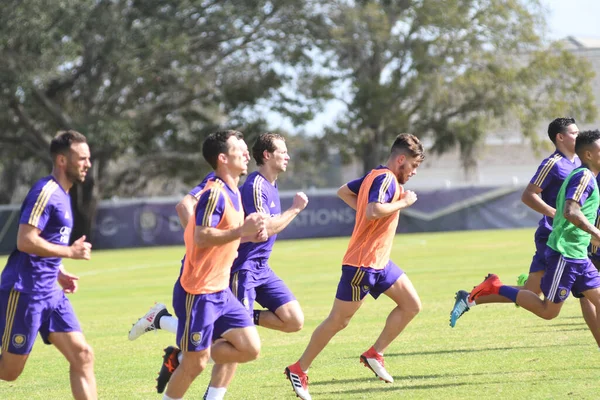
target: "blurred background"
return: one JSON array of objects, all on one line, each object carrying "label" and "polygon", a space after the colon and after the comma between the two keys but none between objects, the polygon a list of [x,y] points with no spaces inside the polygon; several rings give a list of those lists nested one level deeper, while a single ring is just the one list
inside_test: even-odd
[{"label": "blurred background", "polygon": [[289,238],[350,235],[355,215],[334,196],[336,188],[384,161],[394,136],[405,131],[418,135],[427,147],[426,159],[406,188],[417,191],[420,200],[401,216],[399,232],[481,229],[534,226],[540,217],[520,203],[520,194],[541,161],[553,150],[545,131],[550,120],[560,116],[573,116],[581,129],[598,128],[600,93],[600,3],[590,0],[401,0],[391,1],[311,0],[237,1],[156,0],[54,0],[4,0],[0,18],[0,253],[10,252],[14,246],[20,204],[33,182],[50,172],[49,142],[57,130],[72,128],[86,134],[91,147],[93,168],[86,182],[71,191],[76,220],[72,240],[86,233],[96,248],[134,247],[182,243],[182,234],[173,205],[210,170],[200,154],[202,139],[217,129],[242,130],[250,146],[259,132],[276,131],[285,135],[292,158],[289,169],[278,178],[284,209],[299,189],[308,193],[311,204],[280,237]]}]

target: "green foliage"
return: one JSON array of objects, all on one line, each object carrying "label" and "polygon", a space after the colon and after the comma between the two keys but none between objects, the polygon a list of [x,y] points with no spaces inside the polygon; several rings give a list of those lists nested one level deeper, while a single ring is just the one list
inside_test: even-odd
[{"label": "green foliage", "polygon": [[545,43],[542,33],[545,28],[544,11],[539,1],[469,0],[407,1],[371,1],[349,2],[342,0],[328,3],[327,13],[329,25],[328,40],[322,42],[321,51],[328,56],[329,66],[343,71],[339,79],[351,89],[344,95],[349,110],[337,122],[337,128],[326,133],[342,150],[363,160],[365,169],[371,168],[386,155],[391,139],[405,130],[433,140],[433,152],[444,153],[456,147],[460,148],[465,168],[475,166],[477,149],[491,129],[499,123],[521,131],[536,144],[538,140],[535,130],[538,124],[562,115],[574,115],[579,120],[591,122],[597,115],[589,83],[593,77],[589,63],[556,46]]},{"label": "green foliage", "polygon": [[[556,320],[544,321],[511,304],[477,306],[463,316],[454,329],[447,325],[456,290],[472,288],[489,272],[495,272],[508,284],[515,284],[518,274],[527,271],[533,250],[532,229],[514,230],[397,235],[391,257],[408,273],[421,299],[424,308],[385,352],[386,367],[396,380],[393,384],[384,384],[358,362],[359,354],[372,345],[394,304],[384,296],[375,301],[369,295],[349,325],[334,338],[310,368],[310,390],[314,399],[479,399],[553,399],[567,398],[592,400],[598,398],[598,349],[584,323],[577,299],[569,297]],[[90,262],[65,260],[67,268],[80,276],[80,291],[70,297],[88,340],[95,352],[95,369],[100,399],[158,399],[154,386],[163,348],[174,343],[174,336],[163,331],[147,334],[132,343],[126,339],[131,323],[144,314],[155,301],[164,302],[171,309],[172,288],[178,273],[183,247],[95,251]],[[230,399],[261,400],[296,399],[282,371],[301,355],[315,328],[329,313],[340,275],[340,262],[349,238],[314,239],[276,243],[270,264],[298,298],[305,315],[305,327],[299,332],[289,334],[258,328],[263,343],[259,360],[239,366],[226,396]],[[38,339],[22,376],[15,382],[0,381],[2,399],[70,399],[68,365],[59,352]],[[208,384],[210,367],[195,380],[186,398],[200,399]]]},{"label": "green foliage", "polygon": [[306,26],[314,16],[307,3],[288,0],[268,1],[200,1],[182,0],[142,1],[64,1],[48,6],[36,1],[26,0],[6,5],[0,19],[0,69],[1,119],[6,129],[0,140],[2,152],[18,151],[21,159],[48,159],[47,146],[51,137],[57,129],[72,128],[80,130],[87,135],[92,149],[94,168],[93,175],[103,197],[128,193],[134,178],[136,189],[142,189],[150,178],[163,175],[181,175],[188,183],[195,182],[208,169],[200,155],[200,143],[207,134],[221,127],[251,130],[260,120],[253,111],[259,100],[273,97],[289,78],[284,71],[275,71],[274,66],[279,61],[289,65],[306,62],[296,48],[307,33]]}]

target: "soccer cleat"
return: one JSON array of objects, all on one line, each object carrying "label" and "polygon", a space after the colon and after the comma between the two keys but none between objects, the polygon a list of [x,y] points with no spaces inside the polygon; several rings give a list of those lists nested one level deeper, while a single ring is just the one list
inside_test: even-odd
[{"label": "soccer cleat", "polygon": [[[528,274],[526,273],[522,273],[517,279],[517,286],[522,287],[524,287],[526,284],[528,280]],[[519,305],[515,303],[515,307],[517,308],[521,308],[520,307]]]},{"label": "soccer cleat", "polygon": [[296,394],[296,396],[303,400],[311,400],[311,396],[308,390],[308,375],[301,370],[300,366],[298,361],[296,363],[285,368],[284,374],[285,374],[291,383],[293,389]]},{"label": "soccer cleat", "polygon": [[158,324],[161,317],[164,316],[171,316],[167,309],[165,305],[160,303],[156,303],[148,312],[135,323],[133,325],[128,335],[129,340],[133,341],[138,338],[145,333],[151,331],[155,330],[160,328]]},{"label": "soccer cleat", "polygon": [[517,279],[517,286],[525,286],[528,280],[528,274],[526,273],[524,273],[520,275],[519,276]]},{"label": "soccer cleat", "polygon": [[493,294],[498,294],[500,288],[502,284],[497,275],[493,274],[488,274],[482,283],[481,283],[472,290],[469,296],[469,302],[473,302],[479,297],[488,295]]},{"label": "soccer cleat", "polygon": [[161,368],[156,379],[157,383],[156,389],[158,393],[163,393],[175,369],[179,366],[178,355],[181,351],[179,349],[173,346],[168,346],[164,351],[163,361],[161,365]]},{"label": "soccer cleat", "polygon": [[450,314],[450,327],[454,327],[458,319],[466,312],[470,310],[467,301],[469,293],[464,290],[460,290],[456,292],[455,301],[453,308]]},{"label": "soccer cleat", "polygon": [[378,378],[388,383],[392,383],[394,380],[392,376],[388,373],[384,367],[384,357],[380,355],[372,347],[360,356],[360,362],[373,371]]}]

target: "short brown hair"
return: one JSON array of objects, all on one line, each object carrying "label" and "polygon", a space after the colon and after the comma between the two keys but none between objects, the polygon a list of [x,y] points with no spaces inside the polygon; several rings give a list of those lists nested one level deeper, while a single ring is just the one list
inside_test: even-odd
[{"label": "short brown hair", "polygon": [[50,144],[50,153],[53,160],[58,154],[66,155],[70,150],[71,145],[74,143],[87,143],[87,139],[84,135],[77,131],[69,129],[69,130],[58,131],[56,135],[52,140]]},{"label": "short brown hair", "polygon": [[420,159],[421,161],[424,160],[424,151],[423,146],[419,139],[414,135],[406,133],[402,133],[397,136],[391,148],[391,154],[403,153]]},{"label": "short brown hair", "polygon": [[243,135],[241,132],[234,130],[224,130],[222,131],[218,131],[211,134],[205,139],[202,145],[202,152],[203,156],[209,165],[216,171],[217,166],[217,162],[219,154],[228,154],[228,146],[227,142],[230,137],[234,136],[239,139],[243,139]]},{"label": "short brown hair", "polygon": [[281,140],[285,142],[285,140],[283,136],[279,134],[270,132],[266,132],[259,135],[252,147],[252,154],[258,166],[264,165],[264,152],[265,150],[272,154],[276,149],[274,142],[276,140]]}]

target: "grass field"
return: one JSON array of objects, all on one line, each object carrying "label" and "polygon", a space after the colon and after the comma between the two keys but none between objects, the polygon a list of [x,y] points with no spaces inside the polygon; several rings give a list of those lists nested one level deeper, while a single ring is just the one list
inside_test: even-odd
[{"label": "grass field", "polygon": [[[310,368],[310,390],[314,399],[600,399],[600,354],[581,316],[577,299],[568,299],[559,317],[552,321],[544,321],[510,304],[479,306],[466,313],[453,330],[447,324],[456,289],[469,288],[480,282],[487,272],[496,272],[507,283],[514,283],[519,274],[528,270],[533,250],[532,229],[401,235],[396,237],[392,259],[407,272],[422,298],[423,310],[386,352],[386,367],[396,380],[392,385],[383,383],[359,363],[359,355],[373,343],[393,305],[389,299],[383,297],[376,301],[370,297],[348,327],[337,335]],[[163,347],[174,343],[174,337],[166,332],[150,333],[133,342],[127,340],[128,327],[156,301],[170,305],[172,287],[178,273],[182,247],[94,252],[91,262],[64,261],[69,270],[80,275],[80,291],[71,298],[88,340],[95,350],[99,399],[161,399],[154,389],[154,379],[158,370]],[[301,354],[314,329],[329,312],[340,275],[340,264],[348,238],[279,241],[272,257],[271,266],[288,284],[299,300],[305,313],[305,328],[299,333],[285,334],[259,328],[263,346],[260,359],[240,367],[226,397],[230,399],[295,399],[294,394],[282,371]],[[53,347],[44,345],[38,339],[22,376],[15,382],[0,382],[0,399],[70,399],[67,363]],[[209,379],[210,367],[194,383],[186,398],[201,399]]]}]

